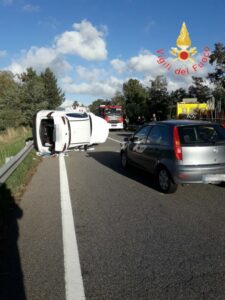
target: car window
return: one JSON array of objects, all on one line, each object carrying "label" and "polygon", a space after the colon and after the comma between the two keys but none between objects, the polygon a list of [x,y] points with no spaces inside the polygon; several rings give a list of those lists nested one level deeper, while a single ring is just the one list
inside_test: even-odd
[{"label": "car window", "polygon": [[88,117],[87,113],[67,113],[66,116],[74,118],[87,118]]},{"label": "car window", "polygon": [[205,125],[201,125],[183,126],[178,128],[180,137],[181,144],[183,145],[187,144],[198,145],[210,144],[215,143],[225,143],[225,130],[221,127],[218,125],[212,125],[209,124]]},{"label": "car window", "polygon": [[142,143],[145,143],[149,132],[152,126],[146,126],[142,127],[139,131],[135,133],[133,137],[133,141],[136,142],[138,141]]},{"label": "car window", "polygon": [[147,143],[154,144],[168,145],[169,143],[169,128],[166,126],[161,125],[157,125],[153,127],[147,139]]}]

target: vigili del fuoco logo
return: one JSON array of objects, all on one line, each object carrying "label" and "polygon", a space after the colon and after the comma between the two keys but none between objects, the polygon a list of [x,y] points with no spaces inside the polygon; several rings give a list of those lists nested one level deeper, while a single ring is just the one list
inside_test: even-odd
[{"label": "vigili del fuoco logo", "polygon": [[160,49],[156,51],[158,56],[157,63],[167,70],[171,70],[173,63],[174,65],[174,75],[188,75],[192,73],[195,73],[204,67],[207,62],[208,62],[210,54],[211,53],[209,47],[204,47],[204,50],[201,56],[199,61],[196,61],[197,47],[191,47],[192,42],[191,41],[185,22],[183,22],[180,32],[176,42],[177,47],[172,47],[170,51],[174,58],[172,61],[165,57],[164,49]]}]

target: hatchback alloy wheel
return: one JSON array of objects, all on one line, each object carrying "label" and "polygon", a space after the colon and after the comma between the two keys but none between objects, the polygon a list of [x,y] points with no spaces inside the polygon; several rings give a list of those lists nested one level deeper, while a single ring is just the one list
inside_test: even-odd
[{"label": "hatchback alloy wheel", "polygon": [[177,189],[177,184],[174,183],[171,178],[168,172],[165,168],[162,167],[158,172],[158,183],[160,190],[164,193],[174,193]]}]

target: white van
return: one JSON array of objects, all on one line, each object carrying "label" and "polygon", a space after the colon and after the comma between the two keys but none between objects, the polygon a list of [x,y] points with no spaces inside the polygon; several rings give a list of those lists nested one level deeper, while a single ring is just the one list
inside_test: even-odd
[{"label": "white van", "polygon": [[99,117],[98,117],[91,113],[77,113],[73,111],[69,112],[69,111],[41,110],[35,114],[33,120],[33,136],[35,148],[40,152],[45,153],[64,152],[64,151],[77,148],[81,146],[86,146],[94,144],[104,143],[108,137],[109,127],[106,121]]}]

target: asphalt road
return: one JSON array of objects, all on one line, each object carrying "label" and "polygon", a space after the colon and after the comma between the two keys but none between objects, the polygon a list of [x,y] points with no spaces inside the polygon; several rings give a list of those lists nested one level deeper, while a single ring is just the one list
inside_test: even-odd
[{"label": "asphalt road", "polygon": [[[150,176],[137,170],[124,171],[120,165],[120,143],[128,132],[110,132],[110,139],[105,144],[93,146],[95,150],[72,152],[65,158],[81,268],[82,277],[86,299],[98,300],[119,299],[225,299],[225,188],[211,185],[196,185],[180,186],[175,194],[163,195],[155,189]],[[31,182],[21,202],[13,214],[12,221],[11,247],[8,241],[8,249],[14,248],[6,257],[2,268],[5,272],[0,275],[0,282],[5,283],[5,298],[0,299],[65,299],[62,232],[59,183],[59,167],[58,158],[45,158]]]}]

